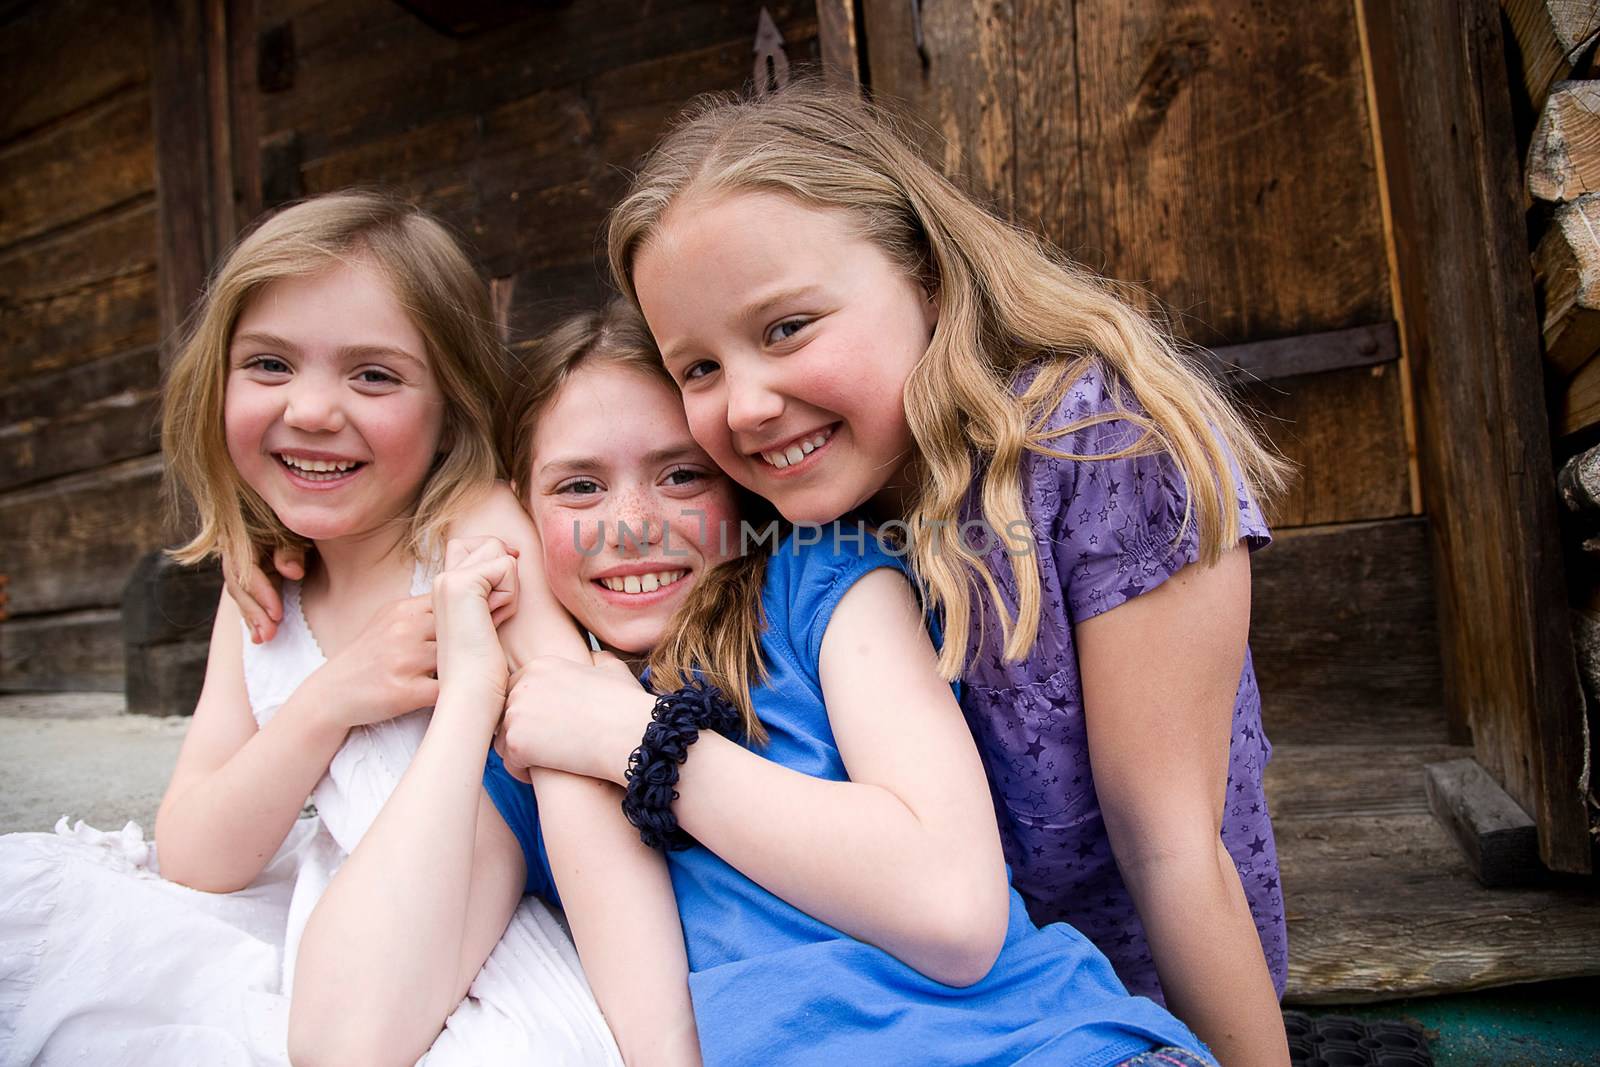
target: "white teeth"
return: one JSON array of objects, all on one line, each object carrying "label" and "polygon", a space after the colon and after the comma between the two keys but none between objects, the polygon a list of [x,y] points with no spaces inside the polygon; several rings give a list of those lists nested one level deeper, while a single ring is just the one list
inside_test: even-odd
[{"label": "white teeth", "polygon": [[280,458],[287,466],[302,472],[321,473],[341,473],[349,470],[358,465],[355,461],[340,460],[336,461],[302,458],[281,453]]},{"label": "white teeth", "polygon": [[676,582],[686,575],[686,570],[673,570],[639,575],[631,575],[620,577],[605,577],[598,580],[610,591],[635,594],[652,592]]},{"label": "white teeth", "polygon": [[759,453],[768,464],[780,470],[799,462],[807,455],[819,448],[830,438],[832,430],[821,431],[790,446],[782,451],[764,451]]}]

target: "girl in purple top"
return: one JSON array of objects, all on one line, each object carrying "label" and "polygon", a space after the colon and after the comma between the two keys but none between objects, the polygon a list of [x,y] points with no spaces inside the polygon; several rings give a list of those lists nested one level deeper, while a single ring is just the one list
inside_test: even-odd
[{"label": "girl in purple top", "polygon": [[691,112],[657,147],[612,217],[608,246],[617,283],[640,305],[682,395],[693,437],[729,475],[798,523],[827,523],[860,509],[901,534],[929,605],[944,616],[943,672],[963,680],[963,706],[984,758],[1016,884],[1039,923],[1064,919],[1097,942],[1132,990],[1164,998],[1226,1064],[1287,1062],[1277,1003],[1285,972],[1283,911],[1261,777],[1268,753],[1248,651],[1249,553],[1268,538],[1254,500],[1280,486],[1284,469],[1210,383],[1149,320],[1115,297],[1107,284],[976,206],[920,159],[879,112],[852,96],[800,83],[752,102],[714,101]]}]

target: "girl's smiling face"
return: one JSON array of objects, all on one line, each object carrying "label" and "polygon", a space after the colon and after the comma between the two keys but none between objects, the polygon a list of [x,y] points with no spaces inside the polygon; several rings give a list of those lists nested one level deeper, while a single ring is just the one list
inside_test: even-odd
[{"label": "girl's smiling face", "polygon": [[547,578],[560,603],[608,647],[629,653],[646,653],[660,640],[670,616],[701,576],[739,550],[738,512],[733,487],[689,434],[680,400],[669,384],[653,374],[613,362],[595,361],[575,369],[536,421],[527,499],[542,542]]},{"label": "girl's smiling face", "polygon": [[246,305],[233,331],[224,399],[224,428],[229,455],[240,476],[295,534],[319,542],[361,537],[387,529],[410,513],[439,450],[446,404],[431,367],[424,340],[378,270],[358,259],[336,263],[314,274],[267,283]]},{"label": "girl's smiling face", "polygon": [[893,498],[914,447],[904,414],[902,394],[907,377],[930,343],[938,314],[937,302],[877,245],[859,235],[853,219],[841,211],[811,207],[782,194],[745,192],[686,199],[673,206],[634,260],[633,285],[669,371],[681,387],[683,404],[695,438],[723,470],[747,488],[771,501],[791,522],[829,522],[881,495],[884,510],[898,514]]}]

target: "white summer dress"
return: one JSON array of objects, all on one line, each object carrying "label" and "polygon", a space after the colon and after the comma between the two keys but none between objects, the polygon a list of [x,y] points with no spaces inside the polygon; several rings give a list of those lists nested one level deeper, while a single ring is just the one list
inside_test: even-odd
[{"label": "white summer dress", "polygon": [[[352,731],[312,795],[318,815],[298,820],[280,849],[251,887],[227,895],[200,892],[159,878],[154,846],[134,822],[109,834],[61,819],[53,833],[23,833],[0,836],[0,1066],[107,1064],[285,1065],[290,982],[305,922],[343,859],[353,850],[393,790],[424,736],[431,713],[426,709]],[[421,1063],[434,1067],[501,1064],[622,1064],[587,984],[570,938],[543,902],[524,896],[504,936]],[[298,583],[284,583],[284,619],[272,642],[244,645],[244,673],[252,715],[264,726],[300,684],[325,661],[302,613]],[[427,577],[420,565],[413,580],[413,595],[429,590]]]}]

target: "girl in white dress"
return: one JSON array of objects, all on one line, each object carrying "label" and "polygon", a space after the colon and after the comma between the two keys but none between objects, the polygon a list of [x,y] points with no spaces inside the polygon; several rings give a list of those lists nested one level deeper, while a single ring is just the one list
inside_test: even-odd
[{"label": "girl in white dress", "polygon": [[[203,692],[157,818],[154,848],[134,824],[107,835],[83,826],[0,838],[0,1065],[72,1063],[274,1064],[288,1062],[288,1014],[300,935],[331,878],[377,817],[424,738],[438,693],[432,551],[451,534],[503,534],[495,522],[517,504],[496,479],[492,400],[505,372],[484,287],[458,245],[436,221],[406,204],[367,194],[342,194],[309,201],[278,213],[241,241],[219,271],[165,389],[162,439],[173,479],[193,502],[200,533],[173,553],[180,561],[252,560],[277,547],[309,549],[305,581],[286,584],[282,625],[264,644],[225,595],[219,603]],[[521,896],[520,870],[496,883],[496,900],[474,900],[457,970],[416,995],[456,1006],[445,1028],[413,1029],[390,1051],[396,1061],[614,1063],[620,1058],[566,934],[542,902]],[[616,848],[562,888],[570,911],[591,906],[585,875],[648,886],[666,876],[642,849]],[[632,834],[609,799],[555,778],[546,785],[564,800],[545,819]],[[537,619],[537,610],[518,612],[513,579],[490,600],[496,622]],[[486,796],[480,796],[479,839],[511,835]],[[302,965],[299,976],[324,984],[339,960]],[[627,1022],[625,997],[610,995],[615,1021]],[[394,930],[396,941],[429,937],[427,929]],[[449,852],[455,843],[417,840],[414,847]],[[309,793],[317,817],[300,818]]]}]

